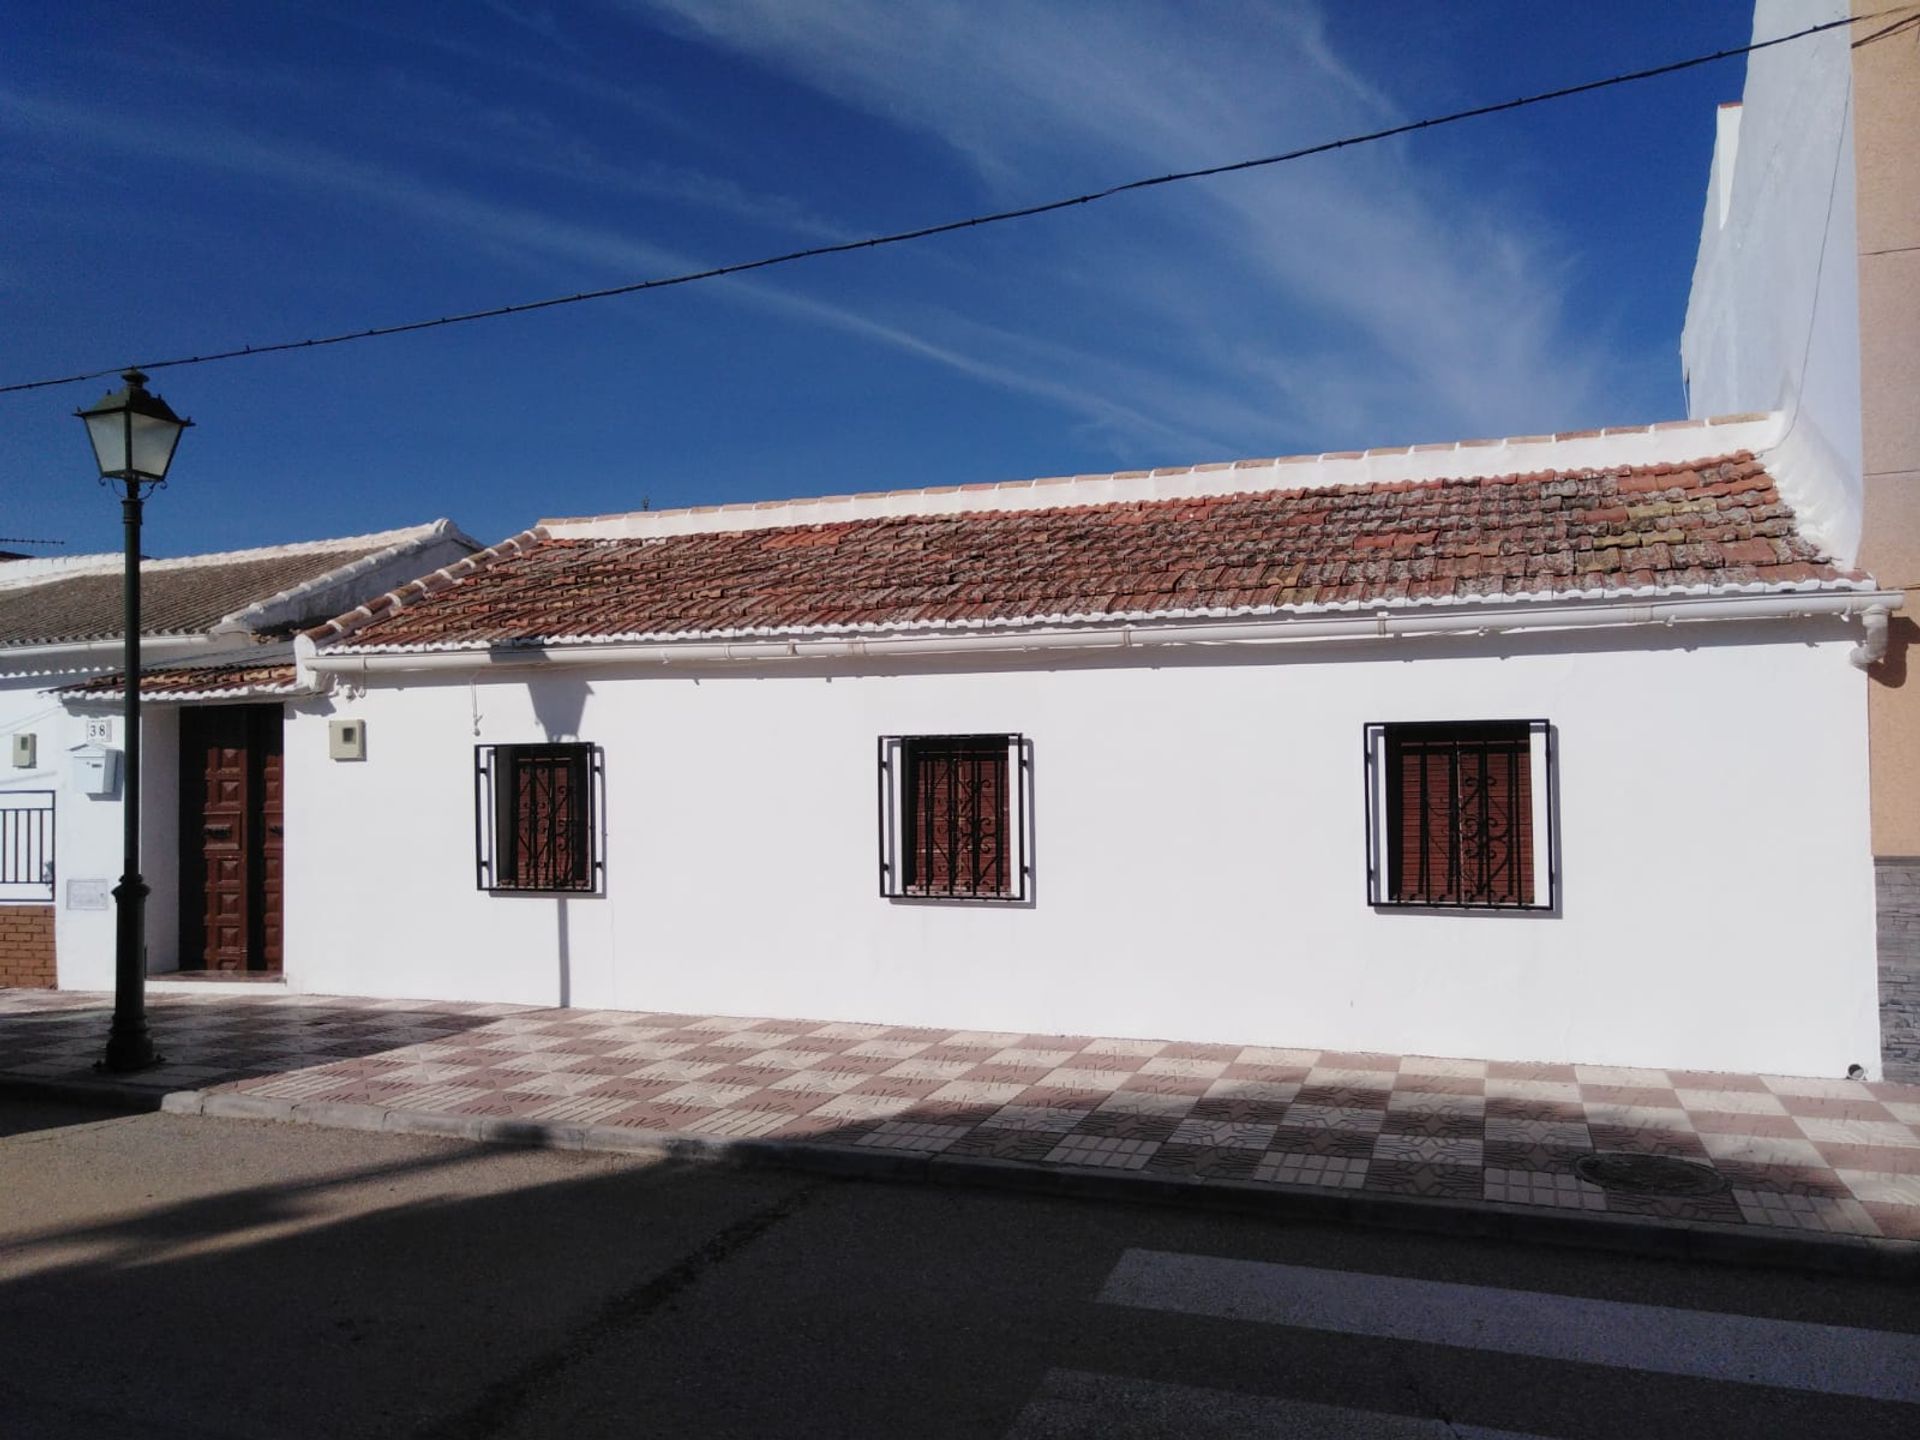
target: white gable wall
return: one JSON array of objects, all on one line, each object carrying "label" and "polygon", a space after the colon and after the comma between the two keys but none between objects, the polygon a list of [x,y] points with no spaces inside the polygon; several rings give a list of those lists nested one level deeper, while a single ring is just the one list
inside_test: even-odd
[{"label": "white gable wall", "polygon": [[[1494,641],[1394,641],[1390,648],[1290,646],[1252,657],[1101,667],[850,675],[773,670],[610,674],[583,667],[541,677],[374,676],[365,692],[291,705],[287,749],[287,974],[302,991],[857,1020],[1458,1055],[1836,1075],[1877,1058],[1863,692],[1838,621]],[[1365,905],[1361,731],[1367,721],[1533,718],[1558,726],[1565,907],[1559,916],[1376,912]],[[1035,745],[1036,900],[1031,908],[883,900],[877,893],[875,738],[881,734],[1022,731]],[[473,745],[578,737],[605,747],[607,894],[565,898],[484,894],[474,887]],[[345,715],[366,723],[366,761],[329,761],[325,720]]]},{"label": "white gable wall", "polygon": [[[1751,54],[1741,107],[1721,110],[1697,259],[1681,342],[1690,417],[1759,409],[1785,412],[1787,427],[1767,462],[1804,531],[1850,566],[1858,553],[1862,526],[1861,374],[1850,51],[1857,29],[1842,29]],[[1847,15],[1848,0],[1757,0],[1752,38],[1759,42]]]}]

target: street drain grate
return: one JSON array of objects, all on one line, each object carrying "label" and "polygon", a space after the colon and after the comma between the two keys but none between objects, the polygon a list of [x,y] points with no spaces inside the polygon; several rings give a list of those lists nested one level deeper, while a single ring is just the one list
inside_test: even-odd
[{"label": "street drain grate", "polygon": [[1574,1171],[1583,1179],[1606,1190],[1649,1195],[1703,1195],[1717,1193],[1727,1188],[1727,1180],[1710,1167],[1696,1162],[1665,1156],[1612,1152],[1601,1152],[1582,1157],[1574,1163]]}]

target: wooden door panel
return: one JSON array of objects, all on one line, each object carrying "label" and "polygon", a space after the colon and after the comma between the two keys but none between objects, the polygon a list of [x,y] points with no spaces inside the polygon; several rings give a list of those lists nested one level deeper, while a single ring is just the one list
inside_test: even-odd
[{"label": "wooden door panel", "polygon": [[199,713],[204,745],[199,758],[205,775],[204,806],[199,829],[206,879],[204,911],[207,918],[202,963],[211,970],[246,969],[248,961],[247,920],[249,882],[245,860],[248,837],[248,748],[246,742],[247,714],[238,707],[215,707]]},{"label": "wooden door panel", "polygon": [[282,765],[283,731],[279,710],[261,707],[256,710],[254,790],[257,805],[254,828],[258,849],[254,859],[254,908],[253,967],[276,972],[282,968],[283,830]]},{"label": "wooden door panel", "polygon": [[182,962],[217,970],[278,970],[281,963],[282,715],[276,706],[219,706],[186,708],[181,717]]}]

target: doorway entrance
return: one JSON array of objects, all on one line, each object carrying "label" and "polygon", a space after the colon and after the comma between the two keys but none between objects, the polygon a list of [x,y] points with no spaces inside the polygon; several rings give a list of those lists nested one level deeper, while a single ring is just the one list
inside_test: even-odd
[{"label": "doorway entrance", "polygon": [[182,850],[180,959],[183,971],[278,973],[282,966],[283,815],[282,792],[283,715],[278,705],[183,706],[180,717],[181,785],[180,845]]}]

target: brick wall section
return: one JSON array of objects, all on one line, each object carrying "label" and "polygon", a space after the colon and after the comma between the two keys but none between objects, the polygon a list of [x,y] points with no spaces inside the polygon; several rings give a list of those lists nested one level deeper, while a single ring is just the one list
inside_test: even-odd
[{"label": "brick wall section", "polygon": [[1920,1084],[1920,857],[1881,857],[1876,859],[1877,937],[1883,1066],[1886,1079]]},{"label": "brick wall section", "polygon": [[0,987],[26,987],[53,988],[56,983],[55,952],[55,910],[53,906],[0,905]]}]

